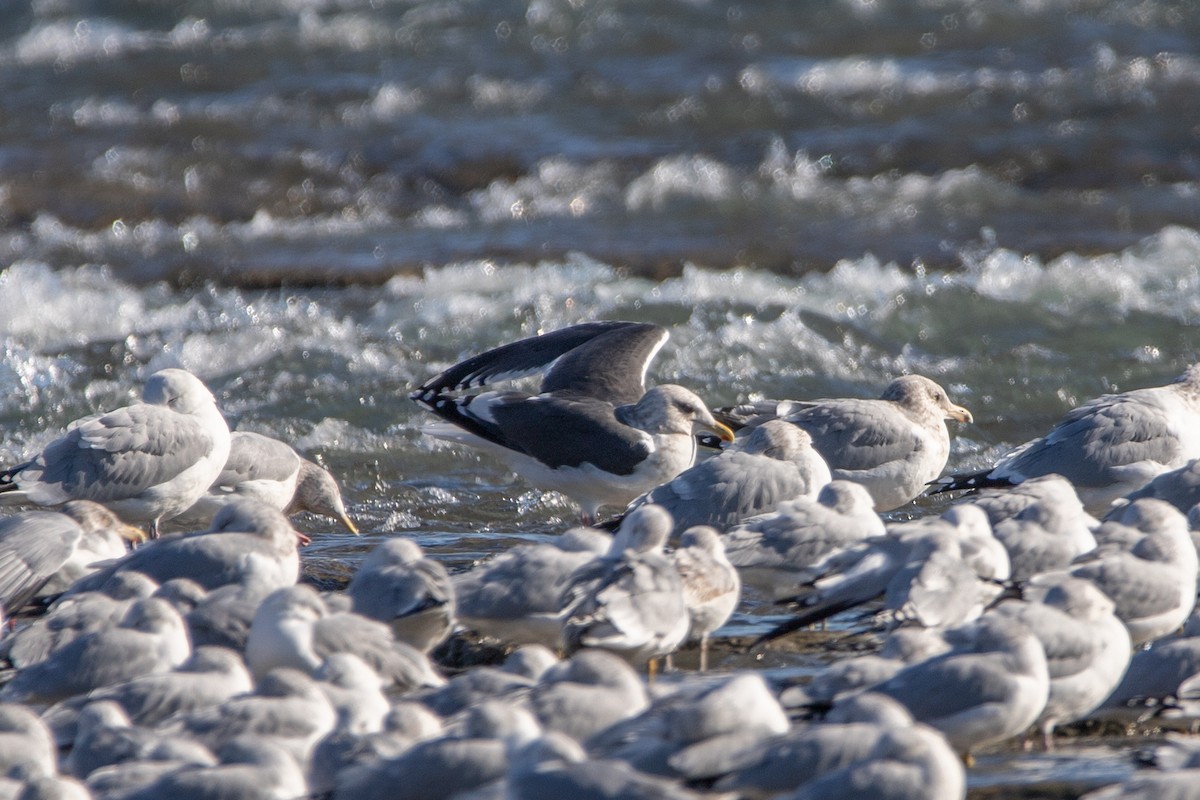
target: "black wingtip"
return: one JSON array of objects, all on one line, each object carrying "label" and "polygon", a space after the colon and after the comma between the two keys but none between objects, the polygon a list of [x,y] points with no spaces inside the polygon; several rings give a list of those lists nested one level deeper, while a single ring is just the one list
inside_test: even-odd
[{"label": "black wingtip", "polygon": [[930,488],[926,494],[932,495],[955,491],[975,491],[987,488],[1003,488],[1015,485],[1012,481],[1001,478],[995,478],[990,476],[992,469],[971,473],[967,473],[943,477],[929,483]]},{"label": "black wingtip", "polygon": [[778,625],[760,636],[751,645],[749,649],[753,650],[767,643],[800,629],[814,624],[859,605],[859,601],[848,600],[817,606],[801,612],[797,616]]}]

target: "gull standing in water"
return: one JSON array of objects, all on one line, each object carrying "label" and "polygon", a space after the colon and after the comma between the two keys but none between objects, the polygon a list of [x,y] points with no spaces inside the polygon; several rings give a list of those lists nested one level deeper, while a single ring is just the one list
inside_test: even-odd
[{"label": "gull standing in water", "polygon": [[151,375],[144,387],[143,402],[79,420],[31,461],[0,473],[0,503],[54,506],[76,499],[86,499],[101,503],[128,522],[148,523],[151,537],[157,537],[159,521],[173,517],[194,504],[215,480],[225,464],[230,450],[230,432],[212,394],[197,377],[182,369],[165,369]]},{"label": "gull standing in water", "polygon": [[844,479],[863,484],[873,496],[877,511],[886,511],[905,504],[923,492],[929,482],[939,477],[949,457],[949,434],[945,422],[948,418],[965,424],[974,421],[968,410],[951,402],[945,390],[934,381],[919,375],[902,375],[891,382],[878,399],[828,399],[808,401],[766,401],[717,412],[720,419],[736,426],[756,425],[773,418],[784,419],[808,432],[818,453],[826,460],[834,479]]},{"label": "gull standing in water", "polygon": [[726,557],[723,543],[716,530],[706,526],[695,526],[686,530],[680,538],[679,547],[671,554],[682,581],[684,598],[690,616],[689,639],[700,642],[700,671],[707,671],[709,635],[727,622],[738,605],[741,595],[741,581],[737,570]]},{"label": "gull standing in water", "polygon": [[389,625],[396,638],[426,653],[449,637],[455,619],[455,602],[454,587],[444,567],[438,562],[426,557],[417,543],[409,539],[392,538],[377,546],[365,559],[347,588],[355,612]]},{"label": "gull standing in water", "polygon": [[1013,485],[1041,475],[1058,472],[1074,485],[1086,507],[1094,513],[1102,513],[1116,499],[1139,488],[1163,472],[1181,467],[1200,455],[1200,364],[1195,364],[1169,385],[1100,396],[1068,412],[1046,435],[1023,444],[1002,457],[993,467],[974,473],[954,475],[940,481],[936,492]]},{"label": "gull standing in water", "polygon": [[[695,461],[697,432],[707,431],[726,441],[733,441],[733,431],[715,420],[698,396],[683,387],[666,384],[645,391],[644,382],[649,362],[665,342],[669,333],[657,325],[627,322],[596,322],[582,324],[512,343],[468,359],[429,380],[409,395],[415,402],[445,420],[422,428],[430,436],[477,447],[493,454],[536,486],[564,493],[579,504],[585,525],[593,523],[602,505],[624,506],[642,493],[675,477]],[[499,390],[455,397],[454,392],[544,372],[539,394]]]}]

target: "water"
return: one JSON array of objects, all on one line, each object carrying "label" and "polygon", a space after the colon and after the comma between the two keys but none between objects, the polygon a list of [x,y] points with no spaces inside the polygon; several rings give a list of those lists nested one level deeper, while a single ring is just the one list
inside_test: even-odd
[{"label": "water", "polygon": [[[661,322],[673,335],[650,370],[652,381],[685,383],[714,405],[764,397],[873,396],[898,372],[933,376],[977,419],[954,430],[950,469],[974,469],[1045,429],[1069,407],[1101,393],[1164,383],[1200,357],[1200,173],[1193,105],[1200,78],[1200,16],[1193,2],[677,2],[398,2],[355,0],[197,0],[188,4],[45,0],[0,12],[0,464],[28,457],[77,416],[132,400],[146,375],[167,365],[188,367],[212,386],[233,426],[290,440],[336,473],[365,536],[356,540],[311,519],[300,524],[319,535],[305,557],[309,576],[336,581],[349,575],[365,550],[387,535],[410,535],[455,571],[515,543],[554,536],[575,518],[569,502],[526,486],[487,457],[426,441],[407,390],[464,356],[524,336],[599,317]],[[973,776],[976,786],[1034,785],[1123,772],[1131,741],[1050,758],[1003,754]],[[725,636],[749,636],[778,619],[761,598],[750,596]],[[892,516],[934,513],[947,501],[924,499]],[[763,666],[782,669],[807,664],[781,655]]]}]

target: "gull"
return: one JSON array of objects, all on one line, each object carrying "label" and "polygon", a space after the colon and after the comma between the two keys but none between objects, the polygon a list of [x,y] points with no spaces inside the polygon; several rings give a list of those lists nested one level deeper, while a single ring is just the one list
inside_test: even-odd
[{"label": "gull", "polygon": [[1078,558],[1066,569],[1033,576],[1029,581],[1034,584],[1056,580],[1063,573],[1090,581],[1115,604],[1116,615],[1127,625],[1134,644],[1140,645],[1171,633],[1184,623],[1196,603],[1198,558],[1185,517],[1167,502],[1151,498],[1144,498],[1112,511],[1109,518],[1096,530],[1097,549]]},{"label": "gull", "polygon": [[646,687],[633,668],[618,656],[602,650],[581,650],[566,660],[549,668],[530,692],[529,704],[542,727],[548,731],[559,731],[582,743],[620,721],[637,715],[650,704]]},{"label": "gull", "polygon": [[747,583],[766,589],[776,598],[797,594],[802,585],[814,580],[821,572],[824,561],[849,546],[870,538],[887,534],[884,522],[874,511],[873,500],[865,487],[850,481],[835,479],[821,489],[815,500],[803,498],[783,503],[774,511],[747,519],[724,534],[725,553]]},{"label": "gull", "polygon": [[321,466],[301,456],[287,443],[253,432],[233,431],[230,451],[224,466],[217,478],[198,501],[171,521],[172,527],[207,525],[223,503],[232,496],[253,498],[288,515],[307,512],[327,517],[338,522],[351,533],[358,534],[357,527],[348,515],[340,490],[333,476]]},{"label": "gull", "polygon": [[736,569],[726,557],[723,543],[716,529],[705,526],[697,526],[687,529],[680,538],[679,546],[671,556],[682,581],[684,602],[687,606],[690,620],[688,637],[700,643],[700,671],[707,671],[709,635],[723,626],[732,615],[741,598],[741,581]]},{"label": "gull", "polygon": [[47,614],[33,619],[25,626],[0,641],[0,654],[15,667],[23,668],[43,661],[54,651],[81,636],[118,625],[135,601],[152,596],[160,585],[140,573],[130,572],[115,574],[95,591],[85,592],[57,600]]},{"label": "gull", "polygon": [[298,670],[282,667],[268,673],[260,679],[253,693],[235,696],[218,705],[174,715],[156,729],[163,735],[190,736],[216,752],[231,741],[243,736],[269,741],[282,747],[300,764],[305,764],[317,742],[334,728],[337,717],[335,710],[315,679]]},{"label": "gull", "polygon": [[421,702],[441,716],[448,717],[487,699],[509,699],[526,696],[550,668],[559,662],[556,656],[548,649],[540,645],[524,645],[516,649],[497,667],[483,666],[464,672],[450,680],[444,686],[421,695]]},{"label": "gull", "polygon": [[831,478],[829,469],[820,455],[813,449],[811,437],[803,430],[781,420],[769,420],[733,442],[728,449],[685,470],[669,481],[649,491],[632,502],[625,513],[646,504],[660,505],[674,518],[674,536],[695,525],[708,525],[723,531],[755,515],[772,511],[782,502],[802,497],[813,499]]},{"label": "gull", "polygon": [[230,433],[211,393],[198,378],[181,369],[164,369],[149,376],[143,391],[143,402],[79,420],[30,461],[0,473],[0,502],[55,506],[76,499],[88,499],[103,504],[127,522],[148,523],[151,537],[157,537],[159,520],[168,519],[190,507],[213,483],[229,455]]},{"label": "gull", "polygon": [[119,706],[134,724],[153,727],[174,714],[214,706],[239,694],[251,692],[252,680],[239,654],[226,648],[205,646],[196,648],[186,660],[172,671],[140,675],[123,682],[95,689],[85,695],[79,695],[57,704],[44,712],[43,717],[53,730],[60,746],[69,745],[75,736],[74,730],[80,710],[86,705],[101,702],[112,702]]},{"label": "gull", "polygon": [[552,648],[559,647],[563,614],[561,598],[565,584],[575,570],[603,555],[611,545],[611,536],[595,529],[578,527],[567,531],[550,542],[518,545],[468,572],[453,576],[459,621],[467,627],[485,636],[516,644],[539,644]]},{"label": "gull", "polygon": [[14,614],[53,582],[46,594],[53,593],[56,586],[59,592],[73,581],[95,570],[97,562],[119,558],[127,552],[127,542],[145,541],[145,533],[123,523],[104,507],[90,501],[76,500],[62,505],[61,512],[31,511],[0,519],[0,607]]},{"label": "gull", "polygon": [[966,795],[966,777],[963,765],[941,735],[923,725],[886,730],[867,757],[861,761],[827,773],[802,786],[794,793],[781,796],[787,800],[855,800],[862,797],[885,798],[892,800],[962,800]]},{"label": "gull", "polygon": [[56,775],[57,771],[57,749],[49,729],[34,711],[23,705],[12,703],[0,703],[0,776],[27,778]]},{"label": "gull", "polygon": [[1100,523],[1085,511],[1074,489],[1067,480],[1055,474],[1030,479],[1010,491],[992,489],[984,490],[971,498],[971,505],[982,508],[988,515],[993,527],[993,534],[1008,552],[1011,565],[1011,578],[1016,581],[1023,581],[1038,573],[1065,568],[1076,558],[1095,549],[1096,541],[1093,531]]},{"label": "gull", "polygon": [[1072,483],[1088,510],[1101,513],[1115,500],[1139,488],[1163,472],[1179,468],[1200,455],[1200,364],[1195,364],[1169,385],[1100,396],[1071,410],[1045,435],[1014,448],[993,466],[980,472],[950,476],[940,481],[936,492],[1013,485],[1041,475],[1058,472]]},{"label": "gull", "polygon": [[200,532],[172,535],[150,543],[72,586],[68,594],[91,590],[116,572],[127,571],[139,572],[161,583],[176,578],[190,578],[208,590],[253,579],[257,583],[277,588],[294,584],[299,577],[298,533],[281,513],[255,500],[239,498],[228,502],[215,515],[209,528]]},{"label": "gull", "polygon": [[1200,502],[1200,458],[1194,458],[1176,469],[1161,473],[1143,486],[1128,494],[1118,502],[1129,502],[1144,497],[1153,497],[1170,503],[1182,512],[1187,513]]},{"label": "gull", "polygon": [[152,800],[169,797],[175,800],[208,800],[215,797],[230,798],[270,797],[279,798],[295,798],[308,796],[307,783],[301,769],[287,750],[272,741],[256,736],[244,736],[230,739],[216,752],[220,760],[216,765],[195,765],[168,772],[139,791],[127,795],[128,800]]},{"label": "gull", "polygon": [[319,688],[325,693],[336,713],[335,733],[365,734],[380,731],[390,708],[388,700],[383,691],[383,682],[379,675],[359,657],[351,653],[340,652],[329,655],[315,673]]},{"label": "gull", "polygon": [[1113,603],[1090,582],[1076,578],[1064,577],[1054,582],[1038,587],[1040,596],[1035,602],[1005,600],[990,613],[1010,617],[1026,626],[1041,642],[1046,656],[1050,680],[1049,693],[1045,708],[1035,722],[1041,733],[1045,749],[1050,750],[1055,727],[1085,718],[1103,702],[1118,685],[1129,666],[1132,644],[1127,627],[1115,616]]},{"label": "gull", "polygon": [[920,519],[894,525],[885,536],[870,539],[825,561],[826,573],[813,580],[809,592],[794,599],[801,605],[799,615],[762,635],[755,644],[768,641],[883,596],[891,623],[912,621],[925,626],[954,625],[976,618],[1000,590],[999,583],[1008,579],[1010,566],[1003,546],[993,538],[984,511],[968,506],[957,506],[946,510],[940,517]]},{"label": "gull", "polygon": [[0,692],[0,698],[24,702],[51,703],[144,674],[168,671],[183,662],[191,652],[185,624],[177,612],[165,601],[153,597],[133,602],[119,627],[100,629],[75,639],[49,654],[45,660],[22,669]]},{"label": "gull", "polygon": [[[428,435],[486,450],[536,486],[563,493],[579,503],[584,524],[592,524],[602,506],[624,506],[644,492],[675,477],[695,462],[697,433],[705,430],[728,442],[734,439],[731,429],[716,420],[694,392],[668,383],[644,390],[647,365],[666,340],[669,333],[657,325],[626,322],[597,322],[582,324],[515,342],[470,358],[431,379],[410,394],[410,398],[445,421],[422,428]],[[510,391],[453,396],[453,392],[543,372],[539,394]]]},{"label": "gull", "polygon": [[688,635],[690,618],[678,569],[662,551],[672,525],[670,515],[658,506],[648,505],[637,509],[624,520],[605,556],[581,567],[570,577],[563,591],[562,606],[566,610],[562,628],[563,643],[569,653],[584,647],[601,647],[637,663],[643,663],[672,653]]},{"label": "gull", "polygon": [[903,668],[889,679],[870,687],[869,691],[885,694],[905,705],[915,719],[940,731],[956,752],[968,755],[979,748],[1017,735],[1026,730],[1044,711],[1049,692],[1049,675],[1045,653],[1039,640],[1019,622],[993,614],[985,614],[977,620],[947,632],[946,636],[956,647],[948,652]]},{"label": "gull", "polygon": [[503,778],[508,768],[508,749],[529,742],[540,734],[539,725],[526,710],[492,699],[470,709],[460,735],[450,735],[420,742],[395,758],[349,768],[338,774],[333,797],[337,800],[434,800],[456,796]]},{"label": "gull", "polygon": [[1185,689],[1200,672],[1200,636],[1186,636],[1180,638],[1162,639],[1151,644],[1148,649],[1140,649],[1133,654],[1123,678],[1103,702],[1090,716],[1095,719],[1114,720],[1127,725],[1142,721],[1183,695]]},{"label": "gull", "polygon": [[912,726],[914,722],[905,707],[886,696],[867,692],[852,695],[839,702],[820,723],[801,724],[782,734],[729,752],[724,758],[712,760],[713,776],[720,776],[714,787],[723,792],[736,792],[739,797],[764,798],[794,789],[822,775],[868,759],[884,735],[890,730]]},{"label": "gull", "polygon": [[402,689],[441,685],[445,682],[434,670],[424,653],[394,638],[388,626],[352,612],[331,612],[320,596],[309,586],[303,584],[277,590],[265,598],[255,615],[246,642],[245,659],[254,676],[262,676],[279,667],[293,667],[312,675],[331,654],[345,651],[356,655],[378,672],[387,684],[395,684]]},{"label": "gull", "polygon": [[638,716],[619,722],[588,740],[587,747],[594,754],[623,761],[643,772],[689,780],[704,780],[721,773],[713,765],[730,750],[747,747],[787,732],[790,725],[787,715],[761,675],[750,671],[742,671],[715,681],[685,682],[655,702]]},{"label": "gull", "polygon": [[[891,631],[885,637],[879,652],[839,660],[831,663],[812,676],[808,683],[787,688],[780,695],[781,703],[788,708],[819,706],[832,703],[836,697],[869,687],[888,679],[907,666],[949,651],[951,647],[938,629],[915,627],[902,627]],[[854,697],[865,697],[870,695],[850,695]]]},{"label": "gull", "polygon": [[407,643],[423,652],[428,652],[449,637],[455,618],[455,599],[454,588],[446,569],[438,562],[426,557],[417,542],[402,538],[392,538],[375,547],[366,557],[347,588],[355,612],[389,625],[396,639]]},{"label": "gull", "polygon": [[965,423],[974,421],[969,411],[951,402],[945,390],[934,381],[919,375],[903,375],[890,382],[878,399],[826,399],[807,401],[765,401],[718,412],[722,420],[737,425],[755,425],[772,418],[784,419],[804,429],[811,435],[814,447],[827,463],[833,478],[859,482],[871,493],[877,511],[886,511],[905,504],[923,492],[928,484],[942,473],[949,456],[949,434],[944,420],[950,419]]},{"label": "gull", "polygon": [[71,775],[86,780],[96,770],[131,761],[187,760],[203,763],[210,754],[204,746],[186,737],[164,735],[147,727],[135,725],[119,705],[111,701],[96,701],[90,703],[81,710],[78,719],[77,732],[64,765]]}]

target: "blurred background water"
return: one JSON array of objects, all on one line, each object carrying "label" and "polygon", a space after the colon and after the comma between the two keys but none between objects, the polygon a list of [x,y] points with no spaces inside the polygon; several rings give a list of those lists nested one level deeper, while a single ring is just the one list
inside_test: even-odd
[{"label": "blurred background water", "polygon": [[[0,463],[26,458],[79,416],[131,400],[150,371],[179,364],[212,386],[233,426],[286,438],[336,471],[364,538],[326,532],[309,548],[307,570],[322,577],[348,576],[364,550],[386,535],[411,535],[454,570],[518,541],[555,535],[575,518],[569,503],[524,485],[489,458],[424,441],[408,389],[462,357],[519,337],[598,317],[659,321],[673,332],[650,377],[690,385],[714,405],[761,397],[875,396],[893,375],[911,370],[938,379],[977,419],[955,430],[951,469],[975,468],[1043,430],[1072,405],[1102,393],[1168,382],[1200,354],[1200,10],[1195,2],[1163,0],[765,0],[758,2],[583,0],[40,0],[0,4]],[[751,600],[737,624],[753,631],[766,610]],[[896,516],[930,513],[944,501],[922,500]]]}]

